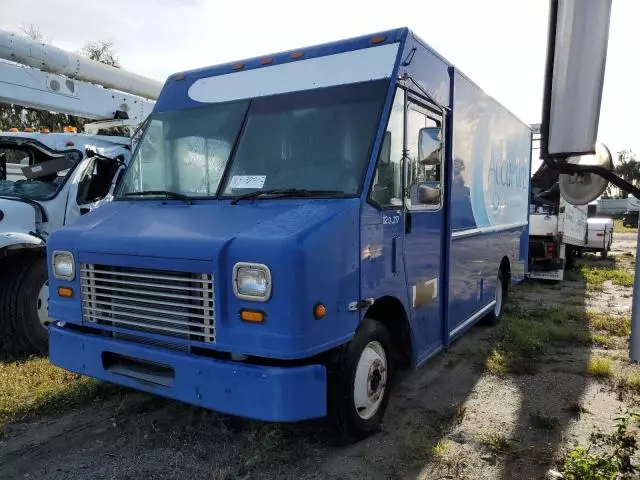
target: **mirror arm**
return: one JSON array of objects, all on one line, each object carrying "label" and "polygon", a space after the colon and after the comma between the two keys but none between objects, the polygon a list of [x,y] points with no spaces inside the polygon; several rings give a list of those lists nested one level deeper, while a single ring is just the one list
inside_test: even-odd
[{"label": "mirror arm", "polygon": [[550,167],[563,174],[592,173],[601,176],[622,190],[633,195],[637,198],[640,198],[640,189],[617,175],[611,171],[601,166],[579,165],[543,158],[544,162]]}]

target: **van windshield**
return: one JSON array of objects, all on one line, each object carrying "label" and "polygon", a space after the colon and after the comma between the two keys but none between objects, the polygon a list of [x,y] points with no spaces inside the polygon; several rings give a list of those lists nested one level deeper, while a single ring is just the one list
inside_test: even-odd
[{"label": "van windshield", "polygon": [[215,197],[219,190],[224,198],[263,190],[282,189],[329,190],[352,196],[359,192],[379,121],[389,80],[381,80],[277,95],[245,101],[213,105],[158,114],[152,118],[143,135],[117,196],[131,198],[142,191],[174,192],[193,197]]}]

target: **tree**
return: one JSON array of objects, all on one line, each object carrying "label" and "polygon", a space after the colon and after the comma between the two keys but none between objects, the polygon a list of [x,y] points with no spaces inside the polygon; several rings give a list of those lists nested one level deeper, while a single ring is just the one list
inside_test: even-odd
[{"label": "tree", "polygon": [[[640,186],[640,161],[636,160],[636,155],[630,150],[626,149],[618,152],[618,159],[614,166],[614,170],[615,174],[632,184],[636,186]],[[626,198],[627,194],[614,185],[610,184],[603,196],[605,198]]]},{"label": "tree", "polygon": [[[20,130],[31,128],[37,131],[45,128],[52,132],[62,131],[65,126],[77,127],[78,131],[82,131],[87,119],[64,114],[29,108],[13,104],[0,104],[0,131],[5,131],[14,127]],[[115,54],[113,42],[107,41],[87,42],[80,53],[92,59],[119,68],[120,66]],[[21,25],[21,33],[25,36],[36,41],[44,43],[48,41],[38,25],[29,23]],[[127,135],[127,130],[123,128],[98,132],[107,135]]]},{"label": "tree", "polygon": [[29,23],[31,24],[22,24],[21,29],[22,33],[27,37],[39,42],[45,43],[46,41],[45,37],[41,30],[39,26]]},{"label": "tree", "polygon": [[87,42],[81,50],[81,53],[92,60],[94,60],[120,69],[120,65],[114,50],[114,43],[110,41],[100,40],[101,41]]}]

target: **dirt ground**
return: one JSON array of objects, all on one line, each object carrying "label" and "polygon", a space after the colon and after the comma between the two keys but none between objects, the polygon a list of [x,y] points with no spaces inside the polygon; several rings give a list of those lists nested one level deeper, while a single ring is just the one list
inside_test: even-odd
[{"label": "dirt ground", "polygon": [[[623,393],[611,378],[601,379],[587,374],[591,358],[603,356],[613,360],[618,375],[639,368],[629,363],[626,340],[619,338],[605,348],[593,344],[552,346],[542,358],[535,373],[497,375],[486,371],[487,362],[498,342],[498,328],[476,327],[427,365],[410,375],[394,392],[381,431],[367,440],[348,445],[341,442],[323,421],[289,425],[264,424],[226,416],[123,389],[107,400],[100,400],[66,414],[41,416],[26,422],[8,424],[0,434],[0,479],[129,479],[152,478],[263,479],[391,479],[408,478],[431,479],[542,479],[550,468],[556,468],[568,449],[586,444],[595,427],[610,431],[615,417],[638,401],[636,396]],[[605,282],[601,288],[591,291],[582,280],[571,280],[558,285],[523,285],[512,290],[510,301],[524,311],[572,304],[572,308],[627,315],[631,308],[631,288]],[[634,261],[636,234],[615,234],[613,260],[586,259],[582,262]]]}]

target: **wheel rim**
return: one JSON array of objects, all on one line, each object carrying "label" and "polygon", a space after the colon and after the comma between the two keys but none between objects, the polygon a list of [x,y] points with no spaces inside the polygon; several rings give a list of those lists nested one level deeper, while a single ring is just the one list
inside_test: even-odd
[{"label": "wheel rim", "polygon": [[374,416],[379,409],[385,395],[387,379],[387,359],[383,346],[377,341],[373,341],[368,343],[362,352],[357,365],[354,383],[354,402],[356,411],[359,417],[365,420],[369,419]]},{"label": "wheel rim", "polygon": [[41,288],[38,295],[37,302],[37,310],[38,318],[44,329],[49,322],[48,309],[48,304],[49,290],[48,281],[46,281]]},{"label": "wheel rim", "polygon": [[502,292],[503,288],[502,281],[499,277],[498,279],[495,297],[495,302],[494,313],[497,318],[500,314],[502,307]]}]

